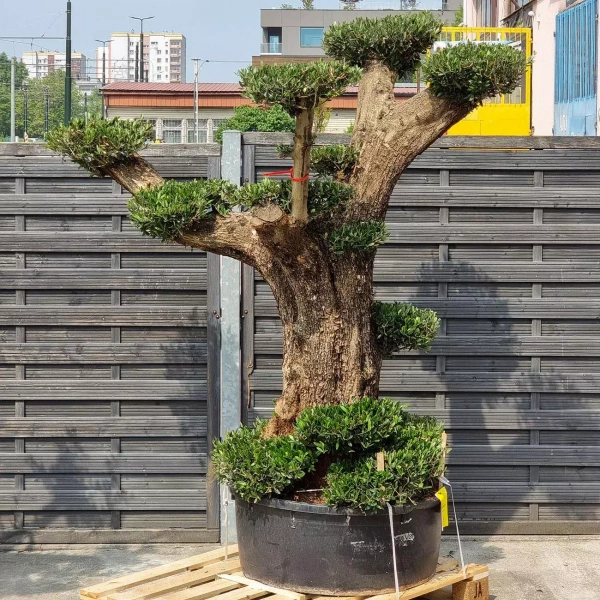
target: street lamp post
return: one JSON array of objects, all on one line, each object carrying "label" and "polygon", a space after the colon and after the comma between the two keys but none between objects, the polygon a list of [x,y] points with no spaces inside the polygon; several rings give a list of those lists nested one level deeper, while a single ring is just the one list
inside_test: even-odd
[{"label": "street lamp post", "polygon": [[154,18],[154,16],[146,17],[139,17],[131,16],[130,18],[140,21],[140,36],[139,65],[139,72],[140,70],[139,79],[141,82],[145,81],[144,70],[144,56],[143,33],[143,22]]}]

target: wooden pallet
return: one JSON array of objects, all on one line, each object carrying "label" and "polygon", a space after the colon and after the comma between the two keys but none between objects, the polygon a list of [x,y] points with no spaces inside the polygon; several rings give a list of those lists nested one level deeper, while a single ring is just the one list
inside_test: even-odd
[{"label": "wooden pallet", "polygon": [[[245,578],[241,572],[237,546],[230,546],[226,557],[224,548],[121,577],[80,590],[80,600],[252,600],[261,598],[265,600],[336,600],[328,596],[309,596],[287,590],[275,588]],[[488,566],[474,564],[468,565],[464,574],[455,560],[441,557],[435,576],[426,583],[401,592],[400,600],[407,600],[424,597],[434,600],[451,597],[442,589],[452,585],[451,600],[488,600]],[[396,600],[396,593],[368,597],[368,600]],[[337,600],[359,600],[346,598]]]}]

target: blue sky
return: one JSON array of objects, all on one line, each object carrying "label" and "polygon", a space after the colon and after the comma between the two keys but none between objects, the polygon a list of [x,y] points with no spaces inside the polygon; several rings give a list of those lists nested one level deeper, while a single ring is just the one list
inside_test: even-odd
[{"label": "blue sky", "polygon": [[[201,80],[205,82],[227,82],[238,81],[235,72],[250,62],[252,55],[258,53],[261,40],[260,23],[260,9],[279,7],[283,0],[73,0],[73,48],[94,59],[95,39],[107,39],[112,31],[126,31],[134,27],[139,32],[139,24],[127,17],[132,16],[156,16],[154,20],[145,24],[145,28],[181,32],[187,37],[188,72],[187,81],[193,80],[193,72],[190,59],[194,57],[217,61],[247,61],[236,63],[207,63],[202,69]],[[31,35],[64,36],[66,0],[1,0],[0,36],[24,36]],[[34,43],[54,49],[64,49],[64,40],[46,41],[34,40]],[[338,0],[316,0],[315,8],[338,8]],[[5,40],[0,40],[0,52],[13,53],[13,43]],[[14,50],[17,56],[30,49],[30,44],[14,43]],[[300,0],[285,0],[290,3],[300,6]]]}]

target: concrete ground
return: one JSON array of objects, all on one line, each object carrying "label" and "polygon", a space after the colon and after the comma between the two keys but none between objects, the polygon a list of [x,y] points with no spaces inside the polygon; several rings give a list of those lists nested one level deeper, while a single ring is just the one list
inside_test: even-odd
[{"label": "concrete ground", "polygon": [[[490,564],[491,598],[495,600],[600,600],[600,537],[515,537],[499,536],[483,538],[466,538],[464,545],[465,561]],[[210,545],[177,545],[162,544],[138,546],[75,546],[60,548],[45,547],[39,549],[13,550],[0,548],[0,600],[78,600],[78,588],[103,581],[116,576],[162,564],[206,551],[214,547]],[[444,538],[443,551],[459,557],[455,538]]]}]

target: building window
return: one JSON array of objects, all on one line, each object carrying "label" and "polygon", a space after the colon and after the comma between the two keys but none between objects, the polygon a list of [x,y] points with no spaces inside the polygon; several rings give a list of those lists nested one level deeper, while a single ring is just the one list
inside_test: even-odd
[{"label": "building window", "polygon": [[[198,119],[198,143],[206,143],[208,136],[208,119]],[[195,119],[187,119],[187,139],[188,143],[195,143]]]},{"label": "building window", "polygon": [[322,47],[323,42],[324,28],[318,28],[300,27],[300,43],[301,47]]},{"label": "building window", "polygon": [[159,74],[156,76],[157,80],[161,80],[162,78],[163,77]]},{"label": "building window", "polygon": [[158,49],[157,52],[157,53],[159,56],[162,52],[162,50]]},{"label": "building window", "polygon": [[163,141],[166,143],[182,143],[182,121],[178,119],[165,119],[163,122]]},{"label": "building window", "polygon": [[158,72],[162,71],[162,67],[160,66],[158,66],[157,69],[157,71],[160,71]]},{"label": "building window", "polygon": [[161,58],[157,58],[157,63],[160,63],[162,59]]}]

